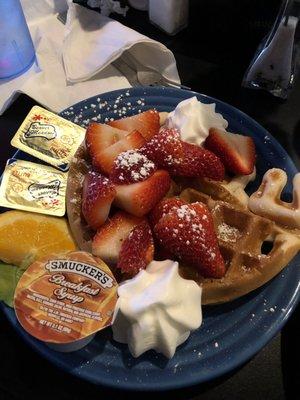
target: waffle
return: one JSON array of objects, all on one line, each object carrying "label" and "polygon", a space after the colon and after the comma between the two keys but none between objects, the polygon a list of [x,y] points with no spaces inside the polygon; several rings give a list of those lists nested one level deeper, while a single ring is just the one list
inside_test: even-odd
[{"label": "waffle", "polygon": [[256,214],[264,216],[276,222],[277,223],[287,227],[300,229],[300,173],[298,173],[294,176],[293,183],[293,199],[291,203],[285,202],[281,200],[282,191],[287,182],[287,175],[283,170],[274,168],[267,171],[264,176],[261,184],[257,191],[250,196],[249,205],[250,210]]},{"label": "waffle", "polygon": [[168,117],[168,114],[170,113],[166,112],[159,112],[160,122],[160,126],[163,126],[165,124]]},{"label": "waffle", "polygon": [[66,205],[69,224],[75,241],[80,249],[91,253],[92,248],[91,244],[94,233],[87,225],[81,213],[82,191],[82,186],[85,174],[89,171],[90,165],[89,157],[83,142],[76,152],[71,162],[68,177],[66,193]]},{"label": "waffle", "polygon": [[239,208],[244,209],[248,209],[249,197],[245,190],[245,189],[249,182],[254,180],[256,176],[256,170],[252,174],[243,176],[235,176],[231,178],[227,177],[225,180],[220,182],[205,178],[176,178],[175,180],[179,188],[179,192],[183,190],[188,187],[197,190],[210,196],[216,200],[221,200],[231,204]]},{"label": "waffle", "polygon": [[[246,203],[240,199],[245,198],[246,194],[244,188],[249,180],[249,175],[245,180],[234,179],[220,183],[205,179],[187,179],[181,178],[177,180],[168,196],[179,194],[189,202],[200,201],[204,202],[211,210],[218,235],[220,249],[227,266],[227,273],[223,279],[205,279],[199,275],[195,269],[185,265],[180,265],[180,270],[183,276],[194,280],[203,286],[203,304],[213,304],[227,302],[243,295],[259,287],[271,279],[284,268],[300,249],[300,231],[283,228],[271,220],[254,214],[246,209]],[[67,189],[67,210],[69,222],[74,238],[80,249],[91,252],[91,242],[94,232],[88,228],[81,214],[81,198],[83,178],[90,166],[89,158],[83,143],[79,148],[70,166]],[[261,249],[262,244],[268,241],[273,242],[273,248],[269,254],[262,254]],[[232,192],[228,191],[228,185],[238,189]],[[245,196],[238,196],[234,193],[244,193]],[[193,188],[186,188],[191,184]],[[201,189],[207,193],[200,192]]]},{"label": "waffle", "polygon": [[[180,266],[181,274],[186,278],[192,279],[203,286],[203,304],[213,304],[226,302],[246,294],[267,282],[282,270],[297,253],[300,249],[300,232],[292,231],[281,228],[272,221],[222,201],[216,200],[209,196],[193,189],[188,188],[181,193],[181,197],[189,202],[201,201],[207,205],[212,214],[216,232],[218,237],[219,246],[227,268],[226,276],[221,279],[206,279],[200,276],[196,270],[184,265]],[[266,242],[272,245],[272,249],[266,254],[262,254],[262,246]]]}]

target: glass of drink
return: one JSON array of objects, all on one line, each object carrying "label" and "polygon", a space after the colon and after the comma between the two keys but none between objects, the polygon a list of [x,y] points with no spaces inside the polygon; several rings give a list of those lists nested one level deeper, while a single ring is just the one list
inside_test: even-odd
[{"label": "glass of drink", "polygon": [[35,60],[35,51],[30,34],[20,2],[20,0],[0,0],[0,79],[10,78],[20,74],[29,68]]}]

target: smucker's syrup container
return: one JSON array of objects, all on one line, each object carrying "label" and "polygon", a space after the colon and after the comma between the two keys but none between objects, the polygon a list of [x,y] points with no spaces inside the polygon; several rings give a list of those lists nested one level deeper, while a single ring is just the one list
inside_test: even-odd
[{"label": "smucker's syrup container", "polygon": [[93,338],[97,332],[111,325],[113,313],[117,299],[117,283],[111,271],[104,262],[88,253],[80,251],[76,251],[65,254],[46,257],[31,264],[22,276],[16,288],[14,302],[17,319],[24,329],[33,336],[42,341],[52,349],[63,352],[77,351],[87,345]]}]

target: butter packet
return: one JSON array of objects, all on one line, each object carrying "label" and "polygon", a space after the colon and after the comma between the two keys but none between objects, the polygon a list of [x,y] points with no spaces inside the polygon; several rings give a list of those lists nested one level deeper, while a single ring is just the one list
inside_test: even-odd
[{"label": "butter packet", "polygon": [[68,171],[70,162],[77,149],[83,140],[85,135],[85,129],[53,113],[38,106],[34,106],[27,116],[11,141],[11,145],[64,171]]},{"label": "butter packet", "polygon": [[65,214],[65,199],[67,179],[68,174],[60,171],[52,167],[21,160],[13,159],[9,159],[7,163],[4,171],[0,188],[0,206],[51,215],[62,216]]}]

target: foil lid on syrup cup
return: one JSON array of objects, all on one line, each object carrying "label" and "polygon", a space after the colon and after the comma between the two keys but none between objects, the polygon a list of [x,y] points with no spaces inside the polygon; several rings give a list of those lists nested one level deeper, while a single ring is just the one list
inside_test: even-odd
[{"label": "foil lid on syrup cup", "polygon": [[70,253],[43,258],[30,265],[19,281],[15,292],[14,303],[16,315],[19,322],[26,331],[36,338],[44,342],[50,347],[59,351],[66,352],[78,350],[88,344],[97,332],[111,325],[113,313],[117,299],[117,283],[111,271],[103,261],[86,252],[80,251],[70,252]]}]

